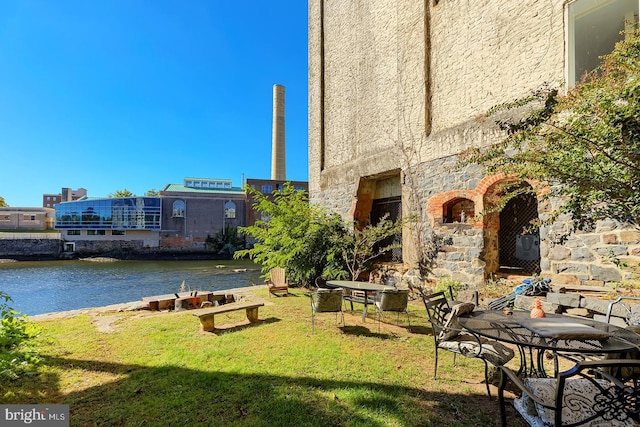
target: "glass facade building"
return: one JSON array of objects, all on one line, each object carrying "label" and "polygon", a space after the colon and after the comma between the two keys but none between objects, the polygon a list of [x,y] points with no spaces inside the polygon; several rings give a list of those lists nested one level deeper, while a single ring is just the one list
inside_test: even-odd
[{"label": "glass facade building", "polygon": [[55,205],[55,229],[89,229],[98,230],[102,229],[119,230],[148,230],[159,231],[161,227],[161,201],[159,197],[122,197],[124,198],[87,199],[62,203]]}]

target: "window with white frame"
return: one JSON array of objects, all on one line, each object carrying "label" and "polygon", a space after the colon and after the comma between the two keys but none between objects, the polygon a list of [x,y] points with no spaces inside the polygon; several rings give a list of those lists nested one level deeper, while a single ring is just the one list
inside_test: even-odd
[{"label": "window with white frame", "polygon": [[567,79],[569,86],[573,86],[581,79],[584,74],[593,70],[599,66],[601,62],[600,57],[612,52],[616,43],[624,37],[624,33],[630,33],[637,24],[640,0],[576,0],[568,4],[567,43],[568,62]]},{"label": "window with white frame", "polygon": [[224,208],[224,217],[228,219],[231,219],[236,218],[236,204],[233,202],[229,201],[225,203]]},{"label": "window with white frame", "polygon": [[173,204],[173,217],[184,217],[185,215],[185,205],[184,201],[180,200],[176,200]]}]

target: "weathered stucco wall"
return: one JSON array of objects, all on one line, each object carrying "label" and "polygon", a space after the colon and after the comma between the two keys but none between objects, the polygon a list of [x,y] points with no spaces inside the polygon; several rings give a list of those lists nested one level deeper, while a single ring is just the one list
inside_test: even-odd
[{"label": "weathered stucco wall", "polygon": [[[403,133],[410,130],[416,135],[423,135],[428,122],[425,117],[426,87],[423,80],[426,66],[424,4],[417,2],[390,2],[386,0],[310,2],[309,60],[310,146],[310,181],[317,187],[309,190],[313,197],[319,191],[349,185],[363,176],[373,175],[399,168],[401,159],[398,149]],[[411,111],[399,107],[401,103],[415,106]]]},{"label": "weathered stucco wall", "polygon": [[538,0],[474,2],[467,0],[445,0],[430,9],[431,65],[431,81],[433,129],[439,131],[460,125],[483,114],[495,105],[521,97],[538,88],[543,83],[560,84],[564,79],[564,43],[563,0],[542,1]]},{"label": "weathered stucco wall", "polygon": [[545,83],[560,84],[564,79],[564,31],[562,2],[529,0],[517,3],[505,0],[480,4],[459,0],[442,1],[435,7],[431,1],[411,2],[382,0],[348,1],[309,0],[309,107],[310,191],[314,195],[335,185],[334,176],[344,177],[347,170],[366,176],[397,167],[403,160],[403,147],[415,150],[409,161],[416,163],[455,154],[471,146],[494,142],[498,136],[495,131],[487,134],[474,132],[477,120],[493,106],[525,96]]}]

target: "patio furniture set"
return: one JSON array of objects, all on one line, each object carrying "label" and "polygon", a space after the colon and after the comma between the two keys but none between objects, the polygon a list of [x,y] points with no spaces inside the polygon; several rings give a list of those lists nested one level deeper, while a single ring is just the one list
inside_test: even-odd
[{"label": "patio furniture set", "polygon": [[365,321],[368,313],[368,305],[374,305],[378,316],[378,332],[380,332],[380,324],[385,312],[396,312],[399,321],[399,313],[405,313],[410,328],[410,318],[407,310],[409,289],[396,289],[395,287],[366,282],[334,280],[325,281],[320,279],[315,281],[318,288],[311,295],[312,321],[312,333],[315,329],[315,318],[318,313],[325,313],[329,312],[336,313],[336,322],[338,313],[342,318],[342,322],[344,326],[344,316],[342,307],[345,302],[349,303],[353,312],[353,302],[363,304],[362,320]]},{"label": "patio furniture set", "polygon": [[[457,302],[447,298],[444,291],[432,294],[421,293],[432,326],[436,352],[434,379],[437,373],[439,348],[450,351],[457,355],[480,359],[484,362],[487,393],[491,397],[488,374],[488,363],[496,366],[501,375],[498,392],[502,427],[508,425],[506,409],[508,402],[530,426],[640,426],[640,336],[632,330],[588,319],[558,315],[548,315],[544,318],[534,320],[527,311],[493,310],[477,310],[475,304]],[[518,389],[518,396],[510,403],[505,397],[505,390]],[[518,352],[519,362],[514,369],[506,366]],[[613,304],[621,303],[619,299],[610,303],[609,314]],[[561,367],[570,367],[561,371]]]},{"label": "patio furniture set", "polygon": [[[531,426],[640,426],[640,336],[632,329],[584,318],[550,314],[540,319],[531,318],[528,311],[493,310],[479,310],[476,303],[455,301],[444,292],[426,294],[420,291],[433,332],[435,347],[434,379],[437,375],[439,349],[453,352],[455,365],[456,355],[479,359],[483,362],[487,394],[491,397],[489,377],[489,363],[501,372],[498,393],[502,426],[508,426],[506,405],[511,404],[517,413]],[[368,305],[374,305],[378,314],[378,328],[385,312],[405,313],[410,323],[407,307],[409,290],[367,282],[322,280],[316,280],[317,289],[311,293],[312,331],[315,332],[315,318],[320,313],[335,313],[337,322],[340,314],[344,325],[343,304],[363,303],[362,320],[366,321]],[[288,293],[288,285],[283,271],[271,275],[279,284],[270,284],[270,294]],[[504,391],[516,388],[518,396],[512,401],[507,401]],[[607,321],[614,305],[622,302],[622,297],[610,303]],[[510,363],[518,353],[519,363]]]}]

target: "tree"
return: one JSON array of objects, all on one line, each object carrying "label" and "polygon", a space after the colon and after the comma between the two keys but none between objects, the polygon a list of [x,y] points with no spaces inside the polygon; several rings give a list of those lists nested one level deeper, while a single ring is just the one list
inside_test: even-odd
[{"label": "tree", "polygon": [[382,243],[390,237],[401,233],[402,229],[402,221],[390,221],[386,215],[375,225],[370,225],[361,229],[354,228],[352,232],[348,232],[340,236],[333,236],[338,239],[334,243],[340,250],[340,254],[347,268],[351,275],[352,280],[358,280],[360,274],[370,268],[373,262],[383,254],[395,248],[402,247],[397,243],[386,244]]},{"label": "tree", "polygon": [[255,211],[261,214],[261,219],[256,220],[254,225],[240,228],[240,232],[254,237],[256,241],[253,248],[238,251],[233,255],[236,259],[247,255],[261,265],[263,273],[275,267],[283,267],[293,282],[309,283],[324,272],[330,262],[327,258],[327,252],[332,233],[343,233],[341,220],[310,205],[305,192],[295,190],[291,184],[287,183],[281,189],[273,193],[273,199],[250,187],[244,188],[253,199]]},{"label": "tree", "polygon": [[158,191],[154,189],[150,189],[145,192],[145,196],[150,197],[158,196]]},{"label": "tree", "polygon": [[111,193],[107,196],[110,198],[132,197],[136,196],[132,192],[125,188],[126,189],[121,190],[117,190],[113,193]]},{"label": "tree", "polygon": [[248,186],[246,190],[254,200],[254,209],[261,214],[263,219],[258,219],[254,225],[240,228],[241,232],[254,237],[256,241],[253,248],[237,251],[233,257],[238,258],[248,256],[260,264],[264,273],[275,267],[283,267],[293,282],[308,284],[320,276],[334,279],[345,278],[350,274],[354,279],[377,258],[392,246],[380,244],[385,239],[398,233],[402,226],[385,219],[375,226],[369,226],[362,230],[350,230],[339,215],[329,213],[317,206],[311,205],[305,192],[295,190],[288,182],[282,189],[273,193],[273,199]]},{"label": "tree", "polygon": [[9,206],[6,202],[4,198],[5,197],[0,196],[0,207],[7,207]]},{"label": "tree", "polygon": [[[555,89],[544,87],[530,97],[492,108],[489,115],[505,110],[513,111],[526,105],[531,109],[518,119],[498,120],[498,124],[506,133],[506,138],[486,150],[474,149],[464,154],[463,163],[481,163],[489,173],[503,173],[514,178],[512,189],[517,187],[524,179],[539,183],[529,190],[540,192],[542,185],[551,189],[546,197],[559,196],[565,203],[551,215],[551,221],[562,213],[568,213],[577,229],[588,227],[600,218],[610,218],[637,225],[640,221],[640,33],[636,32],[617,44],[613,52],[603,58],[602,65],[587,76],[564,96]],[[515,194],[505,189],[505,197]]]},{"label": "tree", "polygon": [[206,247],[219,255],[226,257],[232,257],[236,251],[244,248],[245,241],[244,236],[238,233],[237,227],[226,224],[224,229],[220,229],[214,236],[208,236],[205,242]]}]

